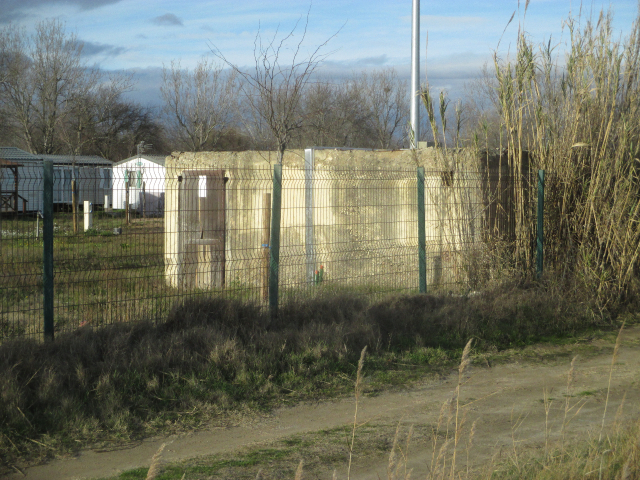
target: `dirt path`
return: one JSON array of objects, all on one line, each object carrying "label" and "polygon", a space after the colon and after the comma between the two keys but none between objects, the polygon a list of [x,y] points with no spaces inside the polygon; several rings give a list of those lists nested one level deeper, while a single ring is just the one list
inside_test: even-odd
[{"label": "dirt path", "polygon": [[[573,353],[582,352],[576,363],[571,403],[584,402],[584,406],[568,427],[569,436],[584,435],[590,431],[598,434],[602,418],[611,363],[612,339],[594,341],[587,346],[541,347],[530,349],[534,361],[524,362],[521,356],[510,362],[491,366],[478,361],[471,369],[461,394],[461,404],[466,404],[468,424],[478,419],[471,463],[477,464],[486,460],[498,450],[511,450],[514,441],[528,445],[543,445],[545,438],[545,413],[543,405],[543,389],[547,389],[553,401],[549,419],[550,430],[557,438],[564,415],[567,374]],[[114,476],[122,471],[149,465],[151,457],[163,442],[171,442],[165,451],[164,461],[171,462],[212,454],[231,453],[248,446],[267,443],[296,434],[334,428],[353,422],[354,399],[342,399],[277,410],[270,417],[247,420],[235,427],[205,431],[162,439],[151,439],[131,448],[105,452],[85,451],[73,459],[59,460],[27,469],[25,477],[16,473],[7,478],[33,480],[79,479]],[[447,378],[429,381],[406,390],[363,398],[359,406],[359,420],[371,420],[370,425],[395,424],[435,425],[443,402],[450,398],[457,383],[457,372],[452,372]],[[640,326],[625,330],[617,364],[613,372],[611,398],[608,409],[607,424],[613,420],[622,398],[626,394],[625,418],[637,417],[640,412]],[[351,478],[386,478],[387,461],[384,457],[358,456],[357,444]],[[425,472],[431,459],[431,451],[423,445],[410,458],[409,465],[415,469],[414,478]],[[337,465],[339,478],[345,478],[344,465]],[[537,353],[543,361],[535,360]],[[315,472],[306,472],[313,477]]]}]

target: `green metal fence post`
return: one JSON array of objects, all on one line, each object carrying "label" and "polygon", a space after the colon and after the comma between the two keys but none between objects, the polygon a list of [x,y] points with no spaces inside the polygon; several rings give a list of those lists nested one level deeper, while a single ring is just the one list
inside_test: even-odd
[{"label": "green metal fence post", "polygon": [[280,233],[281,205],[282,181],[282,165],[274,165],[273,178],[273,192],[272,196],[271,225],[270,252],[269,300],[269,304],[272,310],[276,313],[278,306],[279,259]]},{"label": "green metal fence post", "polygon": [[417,167],[417,182],[418,226],[418,242],[419,264],[419,289],[420,293],[426,293],[427,289],[426,272],[426,240],[425,217],[425,172],[424,167]]},{"label": "green metal fence post", "polygon": [[537,275],[539,279],[542,276],[544,267],[544,194],[545,172],[544,170],[538,170],[538,189],[537,212]]},{"label": "green metal fence post", "polygon": [[53,170],[53,162],[49,160],[43,161],[43,261],[43,302],[44,324],[44,336],[45,340],[53,340],[54,336],[54,298],[53,255],[53,183],[54,179]]}]

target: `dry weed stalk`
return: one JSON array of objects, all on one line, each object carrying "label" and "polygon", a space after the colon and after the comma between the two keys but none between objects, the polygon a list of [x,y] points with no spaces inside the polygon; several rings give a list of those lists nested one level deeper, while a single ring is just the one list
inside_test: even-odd
[{"label": "dry weed stalk", "polygon": [[300,460],[295,475],[295,480],[302,480],[303,476],[303,460]]},{"label": "dry weed stalk", "polygon": [[[390,452],[387,468],[387,476],[388,480],[410,480],[412,470],[407,470],[408,464],[408,454],[413,432],[413,426],[410,427],[406,438],[404,450],[399,446],[400,423],[398,423],[394,436],[392,448]],[[399,451],[399,455],[395,454]]]},{"label": "dry weed stalk", "polygon": [[395,472],[398,465],[396,458],[396,452],[398,441],[399,431],[400,427],[400,423],[398,423],[394,436],[393,442],[391,450],[389,454],[388,464],[387,466],[388,478],[392,478],[392,472]]},{"label": "dry weed stalk", "polygon": [[347,474],[347,480],[349,480],[351,471],[353,453],[354,449],[355,437],[356,430],[358,426],[357,421],[359,400],[362,392],[362,371],[366,354],[367,347],[365,346],[362,350],[358,364],[355,385],[355,406],[354,419],[352,431],[351,440],[349,447],[349,458]]},{"label": "dry weed stalk", "polygon": [[625,324],[624,321],[621,327],[617,336],[614,348],[609,374],[607,392],[603,414],[600,433],[599,435],[598,444],[601,444],[604,428],[607,410],[610,396],[612,376],[615,364],[616,364],[620,346],[621,342],[622,334]]},{"label": "dry weed stalk", "polygon": [[461,436],[466,416],[466,409],[461,419],[459,418],[460,410],[460,402],[459,404],[460,391],[463,384],[463,378],[471,363],[470,355],[473,339],[470,339],[467,343],[463,351],[461,361],[458,370],[458,383],[455,392],[455,403],[456,401],[455,418],[454,443],[451,466],[451,478],[455,478],[455,467],[456,463],[457,449]]},{"label": "dry weed stalk", "polygon": [[[432,479],[436,478],[435,473],[438,466],[444,444],[441,448],[441,450],[438,454],[438,457],[436,457],[437,446],[438,442],[438,435],[440,431],[443,421],[445,417],[445,413],[450,410],[450,406],[452,399],[446,400],[441,407],[435,429],[433,430],[432,434],[433,438],[432,443],[432,455],[430,467],[431,477]],[[449,442],[448,441],[448,433],[445,439],[445,443]]]},{"label": "dry weed stalk", "polygon": [[471,428],[467,442],[466,449],[466,456],[467,470],[466,472],[468,480],[470,473],[470,469],[469,454],[471,449],[473,445],[473,440],[475,435],[476,427],[478,421],[476,418],[472,424]]},{"label": "dry weed stalk", "polygon": [[[566,429],[570,423],[580,412],[588,400],[585,398],[578,399],[575,403],[571,404],[570,400],[573,396],[573,387],[575,376],[575,363],[578,358],[577,354],[572,360],[567,375],[567,382],[565,392],[565,405],[563,418],[561,428],[561,448],[562,456],[564,456],[566,452],[565,446],[565,441]],[[569,419],[569,415],[574,409],[575,411]]]},{"label": "dry weed stalk", "polygon": [[[451,398],[444,402],[441,408],[436,426],[433,431],[432,454],[429,477],[431,480],[449,478],[454,479],[462,476],[461,472],[456,472],[457,450],[461,441],[466,421],[467,410],[461,405],[459,400],[461,388],[464,384],[464,377],[471,363],[471,350],[473,338],[466,343],[458,369],[458,382],[455,390]],[[467,478],[469,473],[468,458],[476,427],[477,419],[472,425],[466,445],[467,467]],[[446,421],[445,439],[438,450],[438,434]],[[450,446],[452,447],[451,458],[446,455]],[[449,426],[454,427],[450,437]]]},{"label": "dry weed stalk", "polygon": [[435,461],[432,465],[430,471],[430,476],[429,478],[433,480],[438,479],[444,479],[446,474],[447,466],[446,452],[452,441],[452,438],[446,438],[438,451],[438,455],[434,459]]},{"label": "dry weed stalk", "polygon": [[627,392],[625,391],[623,395],[623,397],[614,417],[613,427],[614,431],[619,431],[621,426],[620,421],[621,421],[625,405]]},{"label": "dry weed stalk", "polygon": [[545,448],[544,457],[546,462],[548,457],[549,451],[549,438],[550,434],[549,423],[549,417],[550,411],[553,401],[549,397],[549,392],[546,386],[543,390],[543,401],[545,413]]},{"label": "dry weed stalk", "polygon": [[514,415],[515,413],[512,408],[510,421],[511,425],[511,429],[512,449],[513,453],[512,460],[514,466],[515,466],[519,473],[521,472],[521,466],[519,460],[518,449],[517,444],[522,441],[516,440],[516,434],[519,429],[527,418],[529,414],[523,415],[521,412],[514,420]]},{"label": "dry weed stalk", "polygon": [[572,387],[574,378],[575,364],[578,356],[574,356],[571,361],[570,368],[567,375],[567,381],[565,393],[565,404],[564,415],[562,424],[561,429],[561,435],[563,446],[565,439],[565,429],[567,425],[567,417],[570,410],[570,399],[572,392]]}]

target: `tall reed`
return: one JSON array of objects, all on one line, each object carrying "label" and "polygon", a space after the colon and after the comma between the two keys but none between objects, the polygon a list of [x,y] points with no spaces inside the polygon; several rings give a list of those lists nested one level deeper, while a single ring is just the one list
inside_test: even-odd
[{"label": "tall reed", "polygon": [[[503,141],[511,175],[532,180],[538,168],[549,171],[546,199],[545,237],[547,242],[546,261],[565,279],[572,279],[593,293],[597,304],[604,308],[628,297],[636,287],[640,263],[640,85],[640,27],[637,17],[627,38],[621,39],[613,32],[611,12],[601,12],[597,21],[572,16],[566,21],[564,29],[568,35],[566,50],[551,40],[539,46],[533,45],[522,24],[518,30],[516,56],[502,59],[495,55],[494,63]],[[530,264],[535,225],[526,187],[532,182],[516,183],[515,197],[518,246],[516,254],[519,260]]]}]

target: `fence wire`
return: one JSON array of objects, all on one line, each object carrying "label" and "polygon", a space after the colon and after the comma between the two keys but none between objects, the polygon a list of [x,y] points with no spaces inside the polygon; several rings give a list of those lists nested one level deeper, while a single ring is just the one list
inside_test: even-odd
[{"label": "fence wire", "polygon": [[[54,315],[56,332],[75,330],[85,325],[98,326],[120,322],[162,321],[175,305],[189,298],[223,296],[269,306],[270,273],[277,268],[280,304],[307,297],[348,292],[375,296],[419,292],[417,170],[316,168],[311,172],[302,168],[283,168],[281,193],[273,191],[273,168],[228,167],[166,171],[162,165],[140,165],[126,168],[54,167]],[[513,266],[509,264],[517,237],[514,178],[492,172],[426,171],[424,204],[428,292],[463,293],[477,289]],[[2,168],[0,260],[0,339],[42,335],[43,246],[42,231],[42,166],[18,167],[17,171]],[[276,194],[281,194],[280,224],[274,226],[272,206]],[[279,262],[275,266],[270,252],[279,233]]]}]

